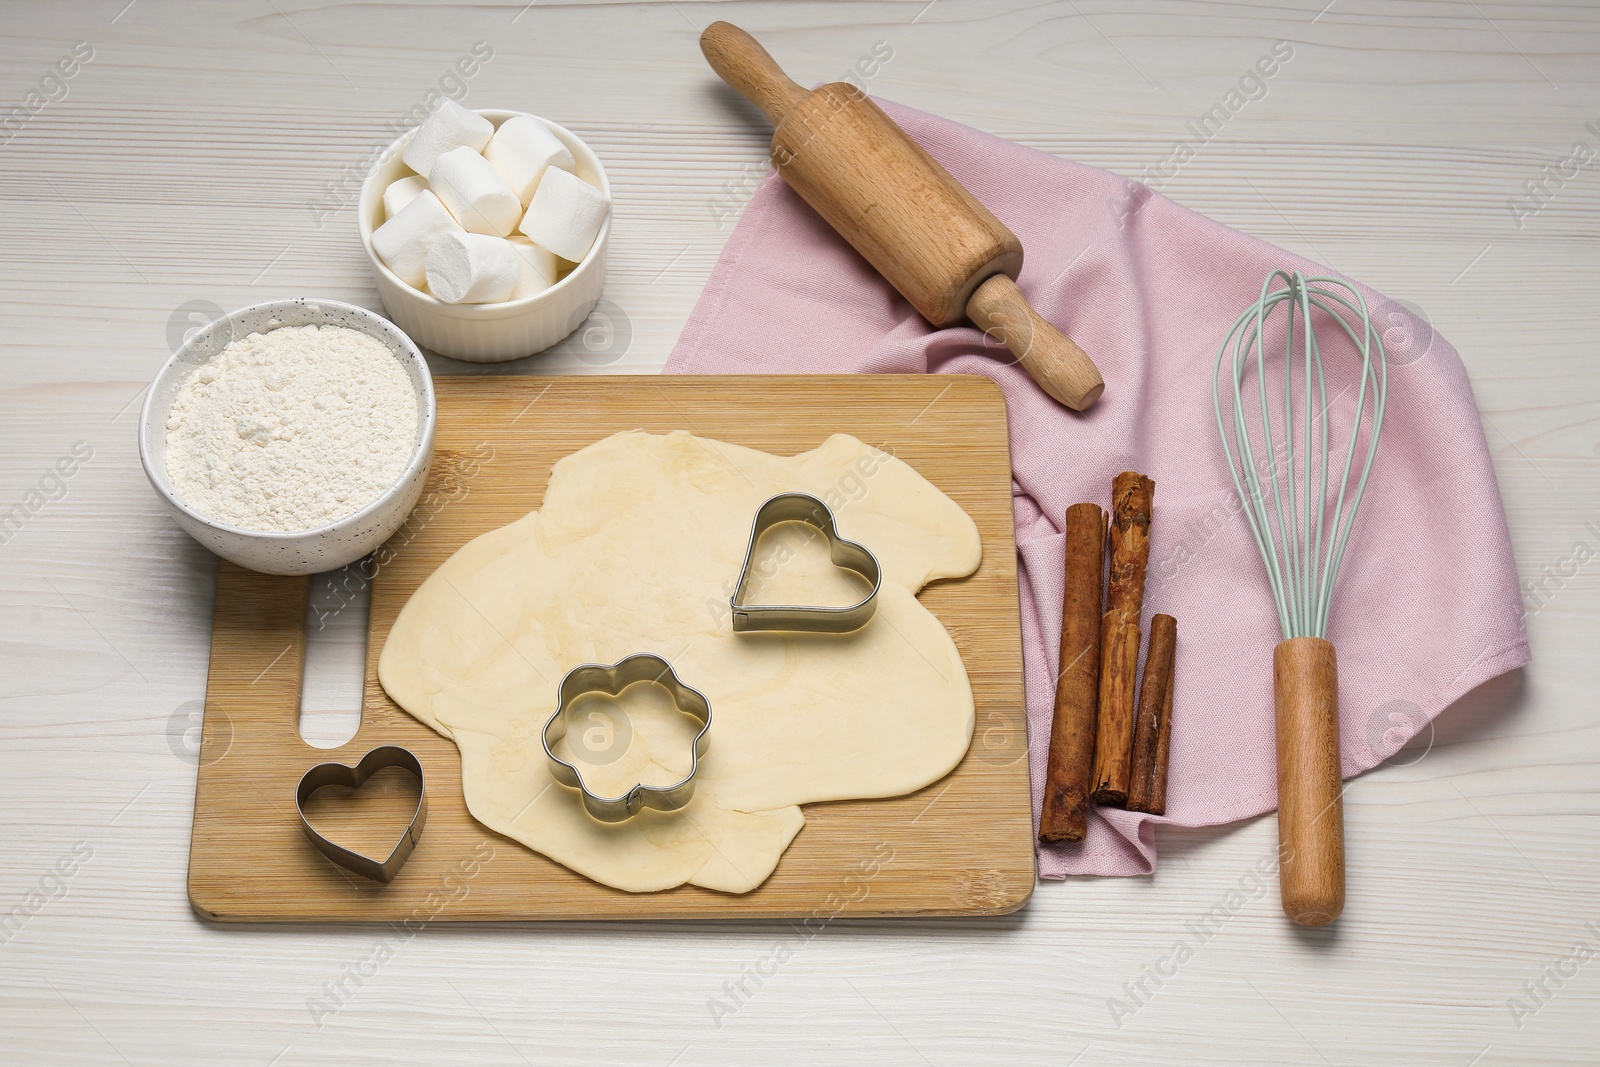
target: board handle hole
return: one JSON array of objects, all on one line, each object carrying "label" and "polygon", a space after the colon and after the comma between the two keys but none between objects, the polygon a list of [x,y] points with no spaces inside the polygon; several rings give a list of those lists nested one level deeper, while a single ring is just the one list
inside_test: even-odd
[{"label": "board handle hole", "polygon": [[338,570],[312,576],[305,626],[306,642],[298,727],[299,736],[315,748],[337,748],[352,740],[360,726],[372,581],[374,562],[370,556]]}]

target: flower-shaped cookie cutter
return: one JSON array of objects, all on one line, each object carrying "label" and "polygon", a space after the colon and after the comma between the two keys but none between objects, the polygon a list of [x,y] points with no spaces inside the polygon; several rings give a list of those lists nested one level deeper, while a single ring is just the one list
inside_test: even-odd
[{"label": "flower-shaped cookie cutter", "polygon": [[[734,632],[771,631],[794,631],[818,633],[848,633],[863,627],[874,615],[882,572],[876,557],[864,546],[839,536],[832,511],[818,498],[794,491],[769,498],[756,512],[744,560],[730,604]],[[870,584],[870,592],[856,604],[844,606],[823,606],[744,603],[758,540],[771,527],[790,521],[802,521],[821,531],[827,538],[833,565],[856,572]]]},{"label": "flower-shaped cookie cutter", "polygon": [[[559,684],[557,706],[540,733],[553,777],[563,785],[579,791],[585,811],[602,822],[622,822],[646,807],[671,812],[685,807],[693,796],[698,762],[708,748],[712,711],[705,695],[683,683],[666,660],[650,652],[631,655],[611,665],[585,664],[571,669]],[[701,724],[692,746],[690,771],[677,782],[661,786],[637,784],[620,796],[605,797],[590,791],[577,767],[557,755],[553,746],[567,734],[566,710],[579,696],[597,692],[616,697],[634,683],[649,681],[665,688],[679,711]]]},{"label": "flower-shaped cookie cutter", "polygon": [[[372,748],[353,766],[332,762],[315,765],[304,773],[296,789],[296,806],[304,834],[324,856],[351,871],[373,880],[388,884],[396,876],[418,844],[426,821],[427,805],[426,785],[420,760],[409,750],[392,744]],[[404,833],[386,859],[378,860],[335,843],[314,828],[306,814],[306,805],[312,795],[326,786],[335,785],[358,789],[376,772],[387,767],[400,767],[415,775],[420,786],[416,807]]]}]

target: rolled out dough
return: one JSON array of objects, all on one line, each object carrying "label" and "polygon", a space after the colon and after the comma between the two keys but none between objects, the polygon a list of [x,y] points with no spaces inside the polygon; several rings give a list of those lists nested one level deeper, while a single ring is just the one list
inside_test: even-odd
[{"label": "rolled out dough", "polygon": [[[799,804],[906,794],[945,776],[964,756],[973,733],[974,699],[960,655],[942,625],[914,597],[927,581],[970,575],[981,561],[980,538],[970,516],[906,464],[851,437],[838,434],[810,453],[784,458],[679,432],[662,436],[630,431],[609,437],[556,463],[541,510],[465,544],[418,588],[399,614],[379,658],[378,679],[400,707],[458,744],[468,810],[485,825],[596,881],[628,891],[656,891],[687,883],[738,894],[762,884],[804,822]],[[712,703],[713,721],[692,804],[677,813],[644,812],[621,824],[600,824],[583,813],[577,793],[554,782],[538,736],[566,670],[583,663],[610,663],[644,650],[661,655]],[[728,606],[756,508],[773,494],[799,490],[818,496],[833,508],[841,534],[872,549],[885,572],[876,615],[863,629],[848,635],[732,632]],[[594,785],[619,792],[637,781],[667,783],[686,769],[694,723],[675,711],[663,688],[643,682],[613,700],[568,709],[567,752]],[[772,530],[757,549],[756,601],[844,604],[860,598],[859,579],[831,566],[823,537],[799,523]]]}]

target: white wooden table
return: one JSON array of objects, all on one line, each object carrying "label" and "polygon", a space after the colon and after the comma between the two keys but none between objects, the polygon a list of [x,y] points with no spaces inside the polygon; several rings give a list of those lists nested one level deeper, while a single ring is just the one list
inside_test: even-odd
[{"label": "white wooden table", "polygon": [[[1444,1065],[1595,1063],[1600,965],[1573,946],[1600,952],[1600,730],[1594,722],[1600,600],[1600,387],[1595,306],[1600,165],[1572,160],[1574,142],[1600,152],[1600,6],[1487,0],[1291,0],[1290,4],[876,0],[870,3],[336,4],[288,0],[186,5],[164,0],[5,5],[0,24],[0,115],[38,90],[44,105],[0,134],[0,506],[39,504],[0,547],[0,912],[50,897],[0,943],[0,1060],[7,1064],[742,1063]],[[380,306],[354,237],[353,188],[369,150],[480,39],[495,53],[465,85],[469,105],[518,107],[554,116],[590,140],[610,168],[618,205],[607,294],[629,338],[597,353],[576,343],[494,373],[644,372],[660,367],[706,278],[763,158],[765,136],[702,64],[695,35],[717,16],[747,25],[804,81],[838,78],[881,40],[894,50],[869,90],[1034,146],[1139,178],[1166,169],[1173,141],[1281,39],[1295,55],[1226,129],[1161,185],[1178,201],[1414,302],[1460,350],[1474,380],[1525,579],[1548,576],[1529,618],[1534,665],[1471,696],[1347,797],[1351,903],[1337,929],[1309,934],[1286,925],[1271,891],[1249,903],[1130,1013],[1112,1007],[1274,844],[1272,819],[1201,832],[1164,832],[1154,878],[1043,883],[1026,911],[1001,921],[838,922],[802,946],[720,1019],[709,1008],[790,935],[773,924],[479,927],[434,924],[409,943],[371,928],[215,928],[192,915],[183,891],[195,771],[191,731],[205,679],[214,560],[172,525],[144,481],[134,448],[135,398],[194,317],[274,297],[306,293]],[[357,613],[344,613],[314,657],[306,730],[331,739],[349,728]],[[370,972],[335,1013],[307,1006],[350,972]],[[68,81],[40,81],[81,40],[93,50]],[[57,483],[48,472],[75,449],[93,454]]]}]

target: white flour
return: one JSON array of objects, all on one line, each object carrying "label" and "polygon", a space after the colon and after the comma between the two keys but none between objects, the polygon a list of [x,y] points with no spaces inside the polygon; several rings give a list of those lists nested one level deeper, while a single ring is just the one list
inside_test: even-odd
[{"label": "white flour", "polygon": [[363,333],[343,327],[282,327],[236,340],[191,374],[177,391],[167,426],[167,474],[180,498],[209,518],[246,529],[292,532],[320,527],[357,512],[388,489],[403,472],[418,438],[418,406],[409,376],[386,345]]}]

